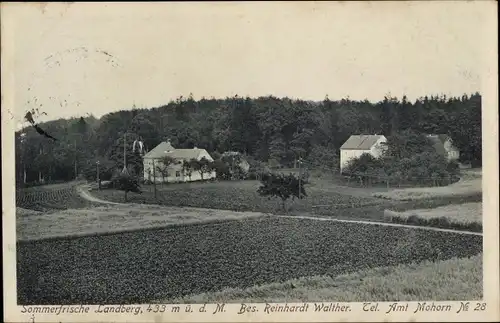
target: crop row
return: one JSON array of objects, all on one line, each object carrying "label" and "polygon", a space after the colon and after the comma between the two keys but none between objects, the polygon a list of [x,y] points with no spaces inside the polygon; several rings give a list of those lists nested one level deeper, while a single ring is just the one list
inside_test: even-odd
[{"label": "crop row", "polygon": [[458,257],[466,257],[478,254],[482,249],[482,237],[402,228],[303,220],[299,219],[267,217],[215,224],[185,226],[158,230],[140,231],[114,235],[86,237],[65,240],[19,243],[17,248],[18,300],[19,304],[47,304],[62,303],[66,304],[133,303],[146,302],[156,299],[172,299],[188,295],[222,290],[227,287],[243,288],[275,282],[282,282],[295,278],[319,275],[335,276],[370,268],[430,260],[437,261]]},{"label": "crop row", "polygon": [[[212,183],[207,185],[195,186],[182,185],[177,186],[171,185],[168,189],[158,190],[156,199],[150,187],[146,188],[142,194],[129,194],[128,198],[129,202],[148,204],[158,204],[176,206],[209,208],[242,211],[251,211],[278,214],[283,213],[279,199],[269,199],[259,196],[253,187],[245,186],[229,185],[222,183]],[[358,219],[382,221],[397,221],[397,219],[388,219],[384,215],[384,209],[399,211],[434,208],[441,206],[469,202],[481,202],[483,196],[477,195],[465,197],[441,197],[429,199],[423,199],[412,201],[394,201],[369,198],[319,190],[311,190],[310,194],[304,200],[296,200],[290,203],[291,214],[299,214],[303,213],[347,219]],[[111,189],[99,191],[93,191],[93,194],[98,196],[102,199],[117,202],[123,202],[123,192]],[[446,222],[427,221],[411,222],[416,225],[432,226],[436,224],[441,228],[457,229],[458,227]],[[473,231],[480,231],[480,227],[472,227]],[[460,227],[460,229],[470,229],[467,227]]]},{"label": "crop row", "polygon": [[[230,187],[222,185],[216,186],[207,185],[206,187],[193,187],[187,188],[181,187],[177,190],[171,189],[157,192],[156,199],[153,192],[146,190],[141,194],[129,194],[128,201],[136,203],[157,204],[176,206],[183,206],[222,209],[240,211],[248,211],[278,213],[282,212],[281,200],[275,198],[271,199],[260,196],[257,191],[247,187],[240,187],[234,186]],[[334,209],[341,209],[380,204],[375,199],[358,197],[330,192],[323,192],[313,191],[305,199],[301,200],[288,201],[288,205],[291,206],[291,210],[298,212],[307,212],[312,210],[314,206],[318,205],[323,208]],[[118,202],[123,202],[123,192],[109,189],[111,190],[94,191],[93,193],[103,199]]]},{"label": "crop row", "polygon": [[22,208],[45,212],[45,211],[60,210],[64,209],[85,207],[89,205],[89,203],[80,197],[76,191],[75,187],[68,187],[63,189],[51,190],[41,190],[23,194],[21,191],[16,196],[16,206]]}]

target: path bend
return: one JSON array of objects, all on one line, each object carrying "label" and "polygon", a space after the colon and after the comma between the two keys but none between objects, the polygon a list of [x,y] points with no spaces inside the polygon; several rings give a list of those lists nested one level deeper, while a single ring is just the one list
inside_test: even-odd
[{"label": "path bend", "polygon": [[[465,231],[461,230],[448,229],[426,226],[422,226],[403,224],[371,221],[338,219],[313,216],[287,215],[278,215],[267,213],[266,215],[282,218],[291,218],[318,221],[327,221],[344,223],[348,223],[368,225],[376,225],[380,226],[404,228],[439,232],[443,232],[459,234],[479,236],[483,236],[482,232]],[[108,201],[100,199],[92,195],[89,191],[90,187],[87,185],[83,185],[76,188],[81,197],[91,202],[112,205],[141,205],[143,204],[131,203],[121,203]],[[163,207],[169,207],[162,205],[156,205]],[[195,208],[199,210],[203,208]],[[215,209],[207,209],[212,211]]]}]

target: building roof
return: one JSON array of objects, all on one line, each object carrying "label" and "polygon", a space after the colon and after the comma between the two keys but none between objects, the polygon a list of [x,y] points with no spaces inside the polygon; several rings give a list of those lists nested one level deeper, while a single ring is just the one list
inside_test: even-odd
[{"label": "building roof", "polygon": [[144,158],[153,159],[157,159],[169,156],[175,159],[182,160],[198,159],[201,154],[204,153],[209,154],[205,149],[196,148],[190,149],[176,149],[171,145],[169,141],[161,143],[152,150],[145,155]]},{"label": "building roof", "polygon": [[365,150],[370,150],[375,143],[381,138],[385,136],[381,135],[353,135],[340,147],[341,151],[342,149]]},{"label": "building roof", "polygon": [[189,160],[195,158],[193,159],[198,159],[200,153],[205,150],[203,149],[196,148],[192,149],[175,149],[175,150],[168,153],[166,155],[170,156],[176,159]]},{"label": "building roof", "polygon": [[161,158],[165,156],[167,152],[173,151],[175,150],[173,146],[171,145],[169,141],[167,142],[163,142],[158,145],[153,149],[146,154],[145,153],[144,158],[149,158],[153,159],[157,158]]}]

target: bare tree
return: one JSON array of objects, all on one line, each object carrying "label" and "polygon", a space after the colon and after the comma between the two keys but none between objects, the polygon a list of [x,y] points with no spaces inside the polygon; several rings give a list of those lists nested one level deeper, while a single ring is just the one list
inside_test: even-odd
[{"label": "bare tree", "polygon": [[214,170],[214,166],[213,162],[210,161],[204,157],[202,158],[201,158],[199,162],[199,166],[198,170],[201,176],[202,181],[204,178],[204,174],[210,174]]},{"label": "bare tree", "polygon": [[166,178],[168,183],[168,174],[169,170],[172,165],[176,164],[176,160],[173,157],[169,156],[165,156],[159,160],[159,162],[156,168],[161,174],[162,176],[162,186]]},{"label": "bare tree", "polygon": [[[188,176],[190,181],[191,181],[191,178],[193,170],[195,166],[193,165],[192,160],[185,160],[182,165],[182,169],[185,175],[186,174]],[[196,162],[198,161],[196,160],[195,160]]]}]

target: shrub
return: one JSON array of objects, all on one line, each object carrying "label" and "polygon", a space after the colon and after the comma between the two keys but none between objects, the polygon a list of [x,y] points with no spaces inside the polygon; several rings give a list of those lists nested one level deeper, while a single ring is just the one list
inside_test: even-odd
[{"label": "shrub", "polygon": [[124,191],[124,200],[127,201],[127,196],[128,192],[141,193],[140,185],[139,184],[138,179],[126,173],[121,173],[120,175],[114,178],[114,186],[118,189]]},{"label": "shrub", "polygon": [[213,164],[215,170],[218,178],[224,180],[226,180],[230,179],[230,175],[231,176],[229,167],[226,163],[219,159],[217,160],[215,160]]},{"label": "shrub", "polygon": [[304,185],[299,185],[299,179],[295,175],[291,173],[287,175],[280,173],[270,173],[263,175],[261,182],[262,185],[259,187],[258,192],[261,196],[265,196],[269,198],[275,197],[282,199],[282,206],[284,211],[287,213],[286,202],[290,197],[295,198],[296,197],[300,199],[306,196]]},{"label": "shrub", "polygon": [[364,154],[350,161],[348,165],[343,172],[352,179],[359,179],[364,183],[369,183],[373,184],[380,183],[398,183],[398,185],[405,183],[410,184],[433,186],[441,186],[448,185],[457,181],[458,177],[459,169],[457,164],[453,162],[449,163],[443,157],[436,153],[430,152],[424,152],[408,158],[403,158],[399,159],[390,157],[376,158],[368,154]]},{"label": "shrub", "polygon": [[322,170],[326,170],[332,172],[336,172],[339,168],[339,158],[337,150],[329,147],[315,146],[311,151],[306,160],[310,165],[314,167]]},{"label": "shrub", "polygon": [[277,169],[282,168],[282,166],[280,162],[276,159],[272,159],[274,158],[268,160],[268,164],[271,169]]}]

